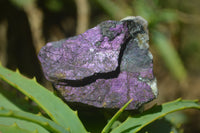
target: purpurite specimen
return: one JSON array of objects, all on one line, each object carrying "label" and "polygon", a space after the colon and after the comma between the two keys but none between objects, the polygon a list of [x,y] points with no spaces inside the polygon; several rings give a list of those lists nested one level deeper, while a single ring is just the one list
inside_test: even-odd
[{"label": "purpurite specimen", "polygon": [[126,109],[138,109],[141,105],[154,99],[157,95],[156,79],[153,74],[153,57],[149,50],[148,40],[149,40],[147,28],[147,23],[142,17],[128,17],[118,21],[106,21],[101,23],[95,27],[86,31],[85,33],[59,41],[47,43],[41,50],[38,56],[41,62],[44,74],[47,79],[52,82],[55,87],[68,102],[79,102],[97,107],[112,108],[120,108],[133,97],[133,100]]}]

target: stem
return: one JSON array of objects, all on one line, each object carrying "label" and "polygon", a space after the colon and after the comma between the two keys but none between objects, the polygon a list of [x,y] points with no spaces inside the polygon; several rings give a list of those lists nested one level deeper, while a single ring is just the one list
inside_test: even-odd
[{"label": "stem", "polygon": [[121,108],[120,109],[111,119],[104,128],[101,133],[108,133],[110,129],[110,128],[113,124],[118,118],[121,114],[126,108],[133,100],[134,99],[131,99]]}]

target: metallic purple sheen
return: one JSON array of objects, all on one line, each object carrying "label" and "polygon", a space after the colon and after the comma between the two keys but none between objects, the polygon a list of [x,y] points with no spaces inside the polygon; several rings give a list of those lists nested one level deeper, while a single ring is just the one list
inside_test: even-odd
[{"label": "metallic purple sheen", "polygon": [[84,33],[77,36],[71,37],[60,41],[47,43],[40,51],[38,57],[42,65],[43,71],[47,79],[52,82],[58,92],[69,102],[77,102],[101,108],[120,108],[132,98],[133,100],[126,109],[138,109],[141,105],[154,99],[157,95],[156,79],[153,74],[153,58],[148,48],[148,39],[147,22],[140,17],[129,17],[119,21],[105,21],[93,28],[88,30]]}]

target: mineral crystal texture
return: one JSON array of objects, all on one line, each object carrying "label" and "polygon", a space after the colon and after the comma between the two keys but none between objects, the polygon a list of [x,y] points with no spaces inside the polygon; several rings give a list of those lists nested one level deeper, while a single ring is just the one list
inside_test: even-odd
[{"label": "mineral crystal texture", "polygon": [[120,108],[131,99],[133,100],[126,109],[138,109],[141,105],[154,99],[157,95],[156,79],[153,74],[153,59],[152,55],[149,51],[148,39],[147,23],[142,17],[128,17],[118,21],[106,21],[101,23],[95,27],[86,31],[85,33],[59,41],[47,43],[41,50],[38,56],[41,63],[46,78],[52,82],[58,92],[69,102],[78,102],[96,107],[111,108]]}]

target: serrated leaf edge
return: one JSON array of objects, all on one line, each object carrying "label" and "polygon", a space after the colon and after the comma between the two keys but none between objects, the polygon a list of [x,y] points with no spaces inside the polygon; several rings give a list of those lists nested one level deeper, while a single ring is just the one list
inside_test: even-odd
[{"label": "serrated leaf edge", "polygon": [[59,125],[52,121],[42,116],[35,115],[27,112],[17,111],[15,111],[3,108],[3,110],[1,106],[0,114],[0,118],[1,116],[6,117],[11,117],[23,120],[29,121],[33,123],[37,124],[43,127],[48,130],[58,133],[68,133],[68,131]]}]

